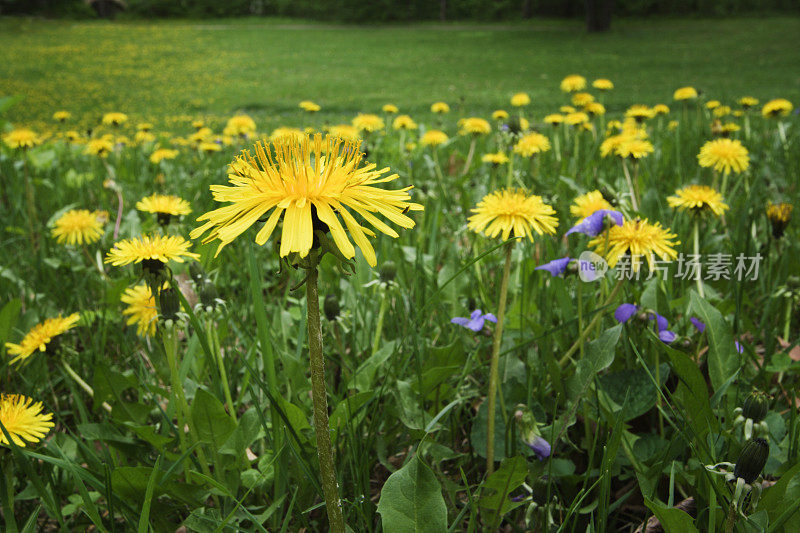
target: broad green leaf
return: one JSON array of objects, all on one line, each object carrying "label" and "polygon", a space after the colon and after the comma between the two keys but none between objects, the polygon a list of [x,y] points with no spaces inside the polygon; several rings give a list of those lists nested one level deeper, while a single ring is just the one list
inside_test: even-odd
[{"label": "broad green leaf", "polygon": [[[623,420],[627,421],[637,417],[649,411],[656,403],[658,392],[649,375],[642,367],[631,370],[625,370],[604,375],[599,377],[600,390],[614,403],[613,409],[616,414],[620,414],[619,409],[627,397],[627,406],[624,411]],[[660,365],[660,380],[663,385],[668,376],[669,366],[665,363]],[[651,370],[651,374],[655,377],[655,372]]]},{"label": "broad green leaf", "polygon": [[387,533],[421,533],[426,532],[439,533],[447,530],[447,511],[440,485],[434,473],[415,455],[408,463],[389,477],[382,488],[377,510],[381,517],[383,530]]},{"label": "broad green leaf", "polygon": [[693,291],[691,295],[691,308],[700,320],[706,324],[706,332],[709,344],[708,361],[708,370],[710,379],[715,391],[724,385],[731,375],[739,369],[740,359],[734,348],[733,338],[730,326],[719,311]]},{"label": "broad green leaf", "polygon": [[237,425],[226,411],[223,405],[215,396],[201,388],[198,388],[191,409],[191,416],[193,425],[199,440],[211,445],[214,450],[219,450],[235,430]]},{"label": "broad green leaf", "polygon": [[692,517],[684,511],[679,509],[662,506],[661,504],[654,502],[645,497],[644,500],[646,504],[662,524],[665,533],[700,533],[695,526]]},{"label": "broad green leaf", "polygon": [[[470,438],[472,447],[474,452],[481,457],[486,457],[486,449],[488,422],[487,402],[483,402],[479,407],[475,419],[473,420]],[[506,426],[501,412],[497,409],[495,413],[495,420],[494,461],[501,461],[506,458],[505,451],[505,444]]]},{"label": "broad green leaf", "polygon": [[[490,510],[493,517],[501,516],[522,504],[522,502],[512,502],[509,496],[512,492],[522,485],[528,474],[528,465],[524,457],[518,455],[504,461],[498,470],[486,479],[481,488],[481,497],[477,504],[481,507]],[[488,522],[497,522],[494,518]]]},{"label": "broad green leaf", "polygon": [[263,436],[263,427],[260,422],[258,413],[253,408],[249,408],[239,419],[237,427],[219,451],[223,454],[235,455],[234,456],[243,454],[250,445],[257,439]]}]

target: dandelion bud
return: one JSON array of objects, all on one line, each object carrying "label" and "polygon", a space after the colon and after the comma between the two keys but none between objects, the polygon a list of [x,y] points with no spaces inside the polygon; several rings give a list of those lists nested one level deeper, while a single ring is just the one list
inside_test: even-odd
[{"label": "dandelion bud", "polygon": [[198,285],[200,301],[203,307],[208,310],[216,307],[218,299],[218,295],[214,284],[208,278],[199,283]]},{"label": "dandelion bud", "polygon": [[189,266],[189,270],[191,278],[197,283],[202,283],[206,279],[206,275],[202,267],[199,262],[191,262]]},{"label": "dandelion bud", "polygon": [[734,469],[734,477],[743,479],[745,483],[752,484],[758,477],[766,464],[769,454],[769,447],[767,441],[762,438],[756,438],[748,441],[742,450]]},{"label": "dandelion bud", "polygon": [[325,299],[323,306],[323,310],[326,317],[330,322],[336,319],[340,313],[340,306],[337,298],[332,294],[328,294]]},{"label": "dandelion bud", "polygon": [[396,264],[392,261],[385,261],[382,265],[380,269],[380,276],[381,280],[387,283],[391,282],[395,279],[396,275]]},{"label": "dandelion bud", "polygon": [[168,287],[160,290],[158,294],[158,298],[161,317],[166,321],[170,320],[174,320],[177,318],[177,314],[180,308],[180,302],[179,297],[175,289]]},{"label": "dandelion bud", "polygon": [[771,225],[773,237],[777,239],[781,238],[783,235],[790,222],[793,208],[792,204],[785,203],[775,204],[769,203],[766,210],[767,216]]},{"label": "dandelion bud", "polygon": [[745,399],[742,410],[742,414],[746,419],[750,419],[755,423],[761,422],[767,415],[769,407],[769,397],[765,394],[759,391],[755,391]]}]

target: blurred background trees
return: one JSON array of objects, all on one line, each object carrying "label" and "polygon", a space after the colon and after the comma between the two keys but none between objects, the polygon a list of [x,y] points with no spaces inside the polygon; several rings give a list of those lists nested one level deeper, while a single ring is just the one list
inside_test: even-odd
[{"label": "blurred background trees", "polygon": [[337,22],[371,23],[425,21],[505,21],[539,17],[586,18],[588,29],[597,31],[607,29],[612,16],[633,17],[672,16],[724,16],[742,14],[766,14],[778,12],[800,12],[800,2],[796,0],[438,0],[262,0],[0,0],[0,14],[22,14],[61,17],[107,17],[117,15],[137,18],[168,17],[199,18],[253,16],[278,16]]}]

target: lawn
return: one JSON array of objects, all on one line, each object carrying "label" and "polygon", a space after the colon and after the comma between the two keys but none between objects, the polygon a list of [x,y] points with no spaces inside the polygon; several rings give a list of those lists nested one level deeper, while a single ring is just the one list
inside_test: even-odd
[{"label": "lawn", "polygon": [[115,23],[0,19],[0,45],[5,59],[0,63],[0,95],[25,95],[23,104],[15,106],[7,117],[13,122],[35,125],[48,119],[53,109],[66,109],[91,121],[105,111],[125,111],[135,117],[162,123],[183,115],[228,116],[240,110],[268,120],[269,125],[297,121],[296,102],[307,98],[317,101],[333,120],[376,109],[390,101],[412,115],[425,111],[433,100],[463,103],[465,113],[487,113],[520,89],[530,92],[535,112],[550,111],[562,101],[553,89],[564,76],[575,72],[612,79],[618,88],[605,99],[610,111],[620,110],[634,102],[652,104],[669,101],[676,86],[693,85],[719,99],[734,99],[748,93],[763,100],[780,96],[796,101],[800,95],[799,18],[779,18],[716,20],[618,21],[610,34],[586,35],[579,21],[538,21],[498,26],[478,26],[471,24],[358,27],[255,19],[193,22],[175,21]]}]

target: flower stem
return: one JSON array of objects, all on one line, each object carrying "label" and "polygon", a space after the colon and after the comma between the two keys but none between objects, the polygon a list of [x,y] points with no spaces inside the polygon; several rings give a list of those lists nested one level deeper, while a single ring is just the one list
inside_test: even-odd
[{"label": "flower stem", "polygon": [[[699,260],[699,221],[697,217],[695,217],[693,228],[693,251],[695,258]],[[704,298],[705,298],[701,272],[701,269],[697,269],[695,278],[697,285],[699,295]]]},{"label": "flower stem", "polygon": [[213,353],[215,361],[218,367],[219,372],[225,398],[229,413],[233,420],[237,420],[235,409],[225,368],[218,336],[217,331],[212,320],[209,318],[206,325],[208,342],[210,349]]},{"label": "flower stem", "polygon": [[[579,336],[570,348],[560,360],[558,363],[560,367],[564,367],[566,363],[579,348],[591,331],[599,321],[603,313],[596,313],[592,320],[580,334]],[[601,307],[606,307],[612,303],[621,289],[624,278],[621,278],[614,287],[606,300]]]},{"label": "flower stem", "polygon": [[464,176],[468,171],[471,164],[473,158],[476,145],[476,139],[473,135],[467,157],[464,168],[462,169],[461,176]]},{"label": "flower stem", "polygon": [[787,298],[784,327],[783,334],[784,341],[789,342],[790,329],[792,313],[793,302],[793,298]]},{"label": "flower stem", "polygon": [[374,338],[373,340],[371,352],[373,356],[377,352],[380,345],[386,310],[388,301],[386,288],[382,288],[381,293],[382,297],[377,320]]},{"label": "flower stem", "polygon": [[308,339],[309,345],[312,393],[317,450],[321,479],[329,524],[329,531],[336,533],[345,533],[345,527],[334,466],[334,457],[330,439],[328,412],[326,393],[324,361],[322,350],[322,333],[320,319],[318,287],[318,259],[314,250],[309,257],[310,266],[306,283]]},{"label": "flower stem", "polygon": [[629,188],[633,210],[638,212],[639,211],[637,195],[629,172],[627,166],[627,162],[624,158],[622,162],[623,170],[624,174]]},{"label": "flower stem", "polygon": [[495,409],[498,380],[498,369],[499,353],[502,341],[504,317],[505,313],[512,252],[515,241],[511,241],[506,244],[504,269],[500,289],[500,296],[498,306],[497,323],[494,334],[493,345],[490,367],[490,374],[487,404],[488,417],[486,454],[487,462],[487,475],[491,475],[494,471],[494,449]]},{"label": "flower stem", "polygon": [[[94,392],[91,386],[82,379],[75,371],[66,361],[62,361],[62,365],[66,373],[91,397],[94,398]],[[107,412],[111,413],[112,408],[107,402],[103,402],[101,405]]]}]

